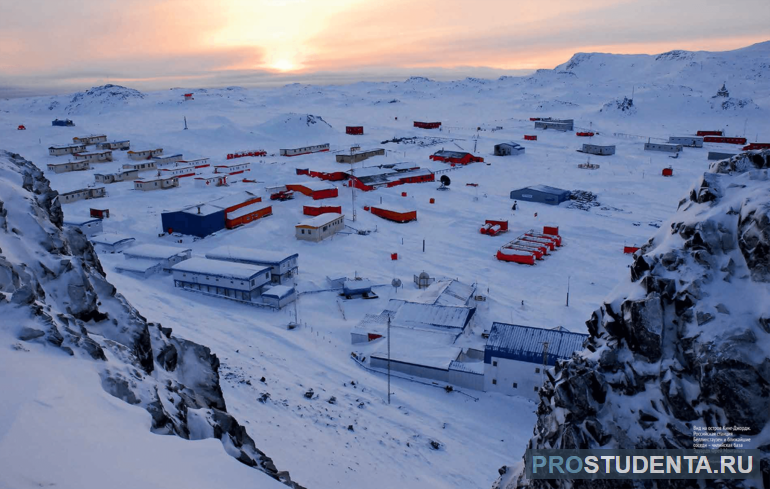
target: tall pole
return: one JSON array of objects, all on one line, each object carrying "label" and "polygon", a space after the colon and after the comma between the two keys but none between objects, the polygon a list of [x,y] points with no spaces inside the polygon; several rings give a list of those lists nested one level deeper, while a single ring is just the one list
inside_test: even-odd
[{"label": "tall pole", "polygon": [[570,276],[568,276],[568,285],[566,299],[566,307],[569,307],[569,301],[570,283]]},{"label": "tall pole", "polygon": [[388,315],[387,328],[387,339],[388,345],[387,343],[388,353],[388,392],[388,403],[390,406],[391,400],[391,338],[390,327],[391,323],[390,318]]},{"label": "tall pole", "polygon": [[[350,180],[351,184],[352,198],[352,222],[356,222],[357,218],[356,207],[356,194],[355,181],[354,162],[351,165],[351,176],[354,178]],[[351,149],[351,157],[353,153]]]}]

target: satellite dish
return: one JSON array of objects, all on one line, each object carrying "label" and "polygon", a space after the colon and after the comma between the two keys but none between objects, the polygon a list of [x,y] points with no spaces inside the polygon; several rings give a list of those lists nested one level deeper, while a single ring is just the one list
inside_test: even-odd
[{"label": "satellite dish", "polygon": [[448,190],[448,188],[451,183],[451,182],[450,178],[446,175],[442,175],[439,180],[441,184],[441,186],[437,189],[440,190]]},{"label": "satellite dish", "polygon": [[402,284],[401,280],[398,278],[394,278],[391,283],[391,285],[395,288],[397,288],[401,286]]}]

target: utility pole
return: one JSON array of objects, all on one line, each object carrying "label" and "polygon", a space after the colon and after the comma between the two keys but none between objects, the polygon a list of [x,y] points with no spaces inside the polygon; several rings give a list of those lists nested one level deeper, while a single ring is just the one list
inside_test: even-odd
[{"label": "utility pole", "polygon": [[544,341],[543,346],[543,363],[541,373],[541,386],[544,380],[543,377],[544,377],[545,371],[548,365],[547,360],[548,349],[549,343]]},{"label": "utility pole", "polygon": [[391,328],[390,330],[391,323],[390,316],[388,316],[387,325],[387,333],[388,363],[388,367],[387,372],[388,370],[388,403],[390,406],[391,400]]},{"label": "utility pole", "polygon": [[566,299],[566,307],[569,307],[569,302],[570,284],[570,276],[568,276],[568,283]]},{"label": "utility pole", "polygon": [[187,122],[186,120],[186,116],[184,116],[184,130],[188,130]]},{"label": "utility pole", "polygon": [[[356,203],[356,194],[355,181],[354,162],[351,165],[351,176],[354,178],[350,180],[351,184],[352,200],[352,222],[356,222],[357,218]],[[353,151],[351,148],[351,156],[353,155]]]}]

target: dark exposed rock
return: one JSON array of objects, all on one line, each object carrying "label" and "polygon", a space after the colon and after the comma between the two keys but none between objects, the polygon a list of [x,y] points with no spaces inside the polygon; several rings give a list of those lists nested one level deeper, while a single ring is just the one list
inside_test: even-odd
[{"label": "dark exposed rock", "polygon": [[28,327],[22,327],[19,332],[18,336],[17,336],[19,340],[26,341],[30,341],[43,336],[46,334],[45,332],[40,330]]},{"label": "dark exposed rock", "polygon": [[171,344],[167,344],[161,351],[156,359],[159,364],[167,371],[172,372],[176,369],[177,361],[177,352],[175,347]]},{"label": "dark exposed rock", "polygon": [[[737,426],[749,429],[736,434],[755,437],[767,432],[770,419],[770,361],[764,348],[770,331],[770,322],[765,307],[768,302],[766,283],[770,281],[770,177],[770,149],[738,156],[712,166],[691,191],[688,205],[681,205],[667,231],[665,227],[642,248],[630,269],[630,280],[616,290],[586,323],[590,335],[585,344],[587,350],[556,366],[541,389],[535,431],[528,448],[657,448],[680,449],[693,447],[693,425],[710,427]],[[527,480],[519,471],[501,471],[495,489],[529,488],[534,489],[619,488],[678,489],[700,487],[749,488],[750,483],[736,479],[701,485],[705,481],[669,480],[642,481],[600,480]],[[770,442],[760,446],[762,476],[770,484]]]}]

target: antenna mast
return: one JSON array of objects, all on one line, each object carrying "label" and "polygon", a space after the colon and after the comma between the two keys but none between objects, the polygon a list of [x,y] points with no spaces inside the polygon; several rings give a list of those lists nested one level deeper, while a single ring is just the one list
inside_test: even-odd
[{"label": "antenna mast", "polygon": [[[357,219],[356,200],[355,173],[354,168],[355,163],[351,163],[351,176],[354,177],[351,181],[352,203],[352,222],[356,222]],[[353,149],[351,148],[350,152],[352,157],[353,153]]]}]

